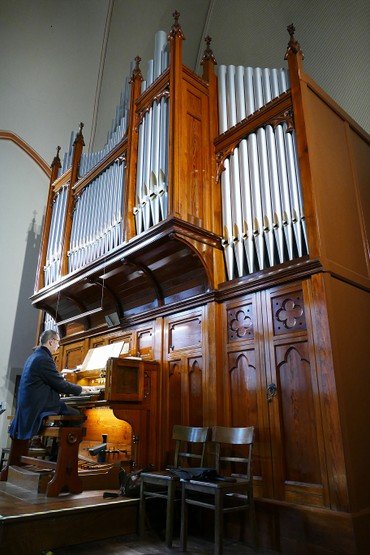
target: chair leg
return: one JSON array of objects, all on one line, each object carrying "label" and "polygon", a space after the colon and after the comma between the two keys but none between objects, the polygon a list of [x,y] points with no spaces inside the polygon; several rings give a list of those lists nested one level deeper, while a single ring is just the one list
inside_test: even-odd
[{"label": "chair leg", "polygon": [[182,552],[186,552],[187,548],[187,543],[188,521],[188,510],[186,502],[186,495],[185,484],[183,481],[182,485],[182,489],[181,510],[181,518],[180,541],[180,548]]},{"label": "chair leg", "polygon": [[145,518],[146,514],[145,501],[145,483],[143,479],[142,480],[140,486],[140,493],[139,514],[139,536],[143,536],[145,532]]},{"label": "chair leg", "polygon": [[256,550],[258,549],[257,532],[256,522],[255,507],[253,498],[251,494],[249,494],[250,496],[249,518],[250,523],[251,537],[252,547]]},{"label": "chair leg", "polygon": [[216,490],[215,495],[215,555],[222,555],[223,551],[223,492],[220,490]]},{"label": "chair leg", "polygon": [[166,521],[166,535],[165,540],[168,547],[172,547],[173,533],[174,511],[175,482],[171,479],[168,485],[167,498]]}]

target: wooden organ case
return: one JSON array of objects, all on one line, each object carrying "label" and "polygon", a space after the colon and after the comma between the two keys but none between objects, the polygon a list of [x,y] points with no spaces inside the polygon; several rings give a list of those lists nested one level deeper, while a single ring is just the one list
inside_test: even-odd
[{"label": "wooden organ case", "polygon": [[[367,484],[366,428],[369,417],[368,391],[369,255],[368,135],[303,71],[301,50],[292,26],[286,57],[290,72],[221,66],[215,75],[216,62],[207,37],[201,78],[182,64],[182,31],[177,13],[170,33],[157,36],[155,57],[144,82],[138,58],[106,145],[98,153],[83,153],[82,125],[60,171],[59,155],[54,160],[33,305],[55,321],[63,338],[59,354],[60,368],[71,368],[81,363],[88,349],[118,341],[127,342],[129,355],[158,363],[151,371],[150,397],[139,400],[136,405],[117,396],[110,404],[116,418],[132,422],[140,444],[139,465],[152,463],[159,467],[170,460],[172,424],[256,426],[256,443],[253,463],[260,545],[290,553],[360,553],[364,548],[369,519]],[[228,533],[236,534],[237,523],[228,523]]]}]

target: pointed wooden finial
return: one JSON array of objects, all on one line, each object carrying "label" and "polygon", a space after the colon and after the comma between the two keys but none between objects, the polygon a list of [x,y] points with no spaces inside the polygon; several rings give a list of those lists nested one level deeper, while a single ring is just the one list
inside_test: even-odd
[{"label": "pointed wooden finial", "polygon": [[131,78],[129,82],[130,82],[130,84],[134,82],[135,79],[139,79],[142,81],[143,79],[140,67],[141,58],[140,56],[136,56],[135,59],[135,66],[133,70]]},{"label": "pointed wooden finial", "polygon": [[290,24],[287,28],[288,31],[290,36],[290,40],[288,44],[284,59],[287,60],[290,53],[296,54],[300,53],[302,57],[302,61],[304,58],[304,56],[299,43],[296,39],[294,35],[295,31],[295,28],[293,24]]},{"label": "pointed wooden finial", "polygon": [[212,39],[208,34],[204,39],[206,43],[206,48],[203,55],[201,62],[201,66],[202,65],[208,60],[212,61],[217,66],[217,62],[215,58],[212,50],[210,46]]},{"label": "pointed wooden finial", "polygon": [[180,14],[177,10],[173,13],[174,21],[171,30],[169,34],[169,39],[179,36],[183,39],[185,39],[181,26],[178,21],[179,19]]},{"label": "pointed wooden finial", "polygon": [[83,126],[84,128],[84,123],[82,122],[80,122],[79,129],[74,142],[73,144],[75,145],[78,142],[82,142],[83,146],[85,146],[84,139],[82,132]]},{"label": "pointed wooden finial", "polygon": [[61,162],[60,160],[59,153],[61,149],[61,147],[59,146],[57,146],[57,151],[55,157],[54,157],[52,162],[51,167],[54,167],[56,165],[61,166]]}]

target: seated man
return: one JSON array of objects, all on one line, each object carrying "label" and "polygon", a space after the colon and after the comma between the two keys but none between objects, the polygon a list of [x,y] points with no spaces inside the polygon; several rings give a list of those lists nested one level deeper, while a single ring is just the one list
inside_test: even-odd
[{"label": "seated man", "polygon": [[69,394],[80,395],[83,388],[79,385],[67,382],[57,370],[52,356],[57,350],[59,346],[59,336],[57,332],[52,330],[47,330],[40,336],[40,345],[26,361],[20,381],[16,414],[9,428],[9,437],[24,440],[30,439],[37,434],[42,422],[42,418],[48,415],[58,414],[65,415],[76,415],[81,414],[78,410],[65,404],[60,398],[60,394]]}]

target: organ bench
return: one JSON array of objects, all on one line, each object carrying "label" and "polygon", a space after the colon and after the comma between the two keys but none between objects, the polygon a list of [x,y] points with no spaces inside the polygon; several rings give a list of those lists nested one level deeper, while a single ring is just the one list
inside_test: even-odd
[{"label": "organ bench", "polygon": [[80,422],[86,418],[79,415],[74,416],[68,415],[52,415],[44,418],[42,427],[40,430],[39,435],[44,438],[52,438],[59,441],[59,448],[56,462],[43,460],[35,457],[28,456],[29,440],[12,439],[8,462],[6,466],[1,473],[1,481],[6,481],[8,478],[9,467],[13,467],[18,468],[27,465],[29,472],[36,473],[46,469],[54,472],[46,487],[46,495],[49,497],[57,497],[62,491],[77,494],[82,492],[82,481],[78,474],[78,449],[86,430],[80,426],[63,425],[64,422]]}]

